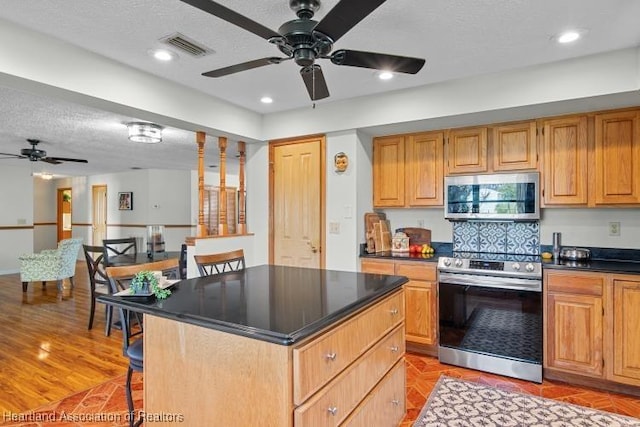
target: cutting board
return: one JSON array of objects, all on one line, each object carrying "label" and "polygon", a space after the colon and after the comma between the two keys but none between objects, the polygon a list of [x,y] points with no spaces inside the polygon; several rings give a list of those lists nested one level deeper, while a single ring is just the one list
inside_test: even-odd
[{"label": "cutting board", "polygon": [[[365,213],[364,216],[365,236],[367,244],[366,249],[367,253],[373,253],[381,250],[382,241],[381,240],[382,236],[383,235],[379,234],[379,245],[376,249],[375,240],[374,224],[379,224],[382,219],[382,221],[386,220],[386,214],[382,213]],[[381,233],[380,225],[378,225],[379,233]]]},{"label": "cutting board", "polygon": [[395,232],[404,232],[409,238],[409,245],[418,244],[424,244],[431,245],[431,230],[422,228],[414,227],[397,228]]}]

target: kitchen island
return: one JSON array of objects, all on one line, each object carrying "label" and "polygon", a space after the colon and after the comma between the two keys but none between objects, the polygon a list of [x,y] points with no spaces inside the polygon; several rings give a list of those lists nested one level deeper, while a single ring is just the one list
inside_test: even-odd
[{"label": "kitchen island", "polygon": [[100,297],[100,301],[144,313],[144,409],[147,420],[155,425],[174,425],[177,420],[189,425],[288,426],[387,425],[400,423],[405,412],[404,327],[404,300],[402,285],[407,281],[406,277],[265,265],[219,275],[180,281],[173,289],[172,295],[166,300],[142,300],[137,297]]}]

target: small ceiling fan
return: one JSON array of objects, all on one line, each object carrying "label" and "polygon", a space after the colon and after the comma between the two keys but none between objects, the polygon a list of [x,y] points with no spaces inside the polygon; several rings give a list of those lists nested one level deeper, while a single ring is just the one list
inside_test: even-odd
[{"label": "small ceiling fan", "polygon": [[313,16],[320,6],[320,0],[289,0],[289,5],[299,18],[284,23],[276,32],[228,8],[210,0],[180,0],[257,35],[275,45],[286,57],[266,57],[206,72],[201,75],[209,77],[219,77],[292,59],[301,67],[300,72],[312,101],[329,97],[329,91],[320,66],[315,63],[315,59],[328,59],[334,64],[412,74],[419,72],[425,63],[424,59],[369,52],[342,49],[332,52],[333,44],[353,27],[387,0],[340,0],[320,22],[313,20]]},{"label": "small ceiling fan", "polygon": [[37,139],[27,139],[32,148],[27,148],[21,149],[20,154],[0,153],[0,156],[10,156],[8,157],[0,157],[0,159],[18,158],[27,159],[33,162],[42,161],[51,164],[59,164],[63,162],[69,162],[88,163],[88,161],[83,159],[66,158],[58,157],[48,157],[46,151],[36,148],[41,141]]}]

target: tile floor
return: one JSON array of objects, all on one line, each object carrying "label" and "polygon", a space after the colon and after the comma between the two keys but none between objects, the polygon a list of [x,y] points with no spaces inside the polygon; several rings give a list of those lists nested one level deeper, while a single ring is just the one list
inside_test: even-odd
[{"label": "tile floor", "polygon": [[[441,374],[485,384],[516,392],[526,393],[625,415],[640,418],[640,398],[565,384],[560,382],[546,380],[541,384],[533,383],[448,365],[440,364],[436,358],[407,353],[406,357],[407,367],[407,414],[400,427],[411,427]],[[128,425],[126,418],[126,402],[124,396],[125,377],[121,376],[91,389],[78,393],[28,413],[29,418],[19,421],[13,421],[4,417],[2,427],[119,427]],[[134,373],[133,384],[135,407],[142,408],[142,375]],[[54,411],[58,414],[56,422],[47,421],[43,418]],[[98,416],[106,417],[101,420],[88,420]],[[60,413],[67,414],[66,419],[61,419]]]}]

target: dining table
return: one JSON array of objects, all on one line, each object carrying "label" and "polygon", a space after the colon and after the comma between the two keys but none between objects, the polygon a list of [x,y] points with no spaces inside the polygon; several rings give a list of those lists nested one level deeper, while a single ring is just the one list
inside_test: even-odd
[{"label": "dining table", "polygon": [[180,251],[168,251],[166,252],[157,252],[150,255],[146,252],[142,252],[134,254],[126,254],[111,256],[103,263],[105,267],[133,265],[171,259],[179,259],[180,255]]}]

